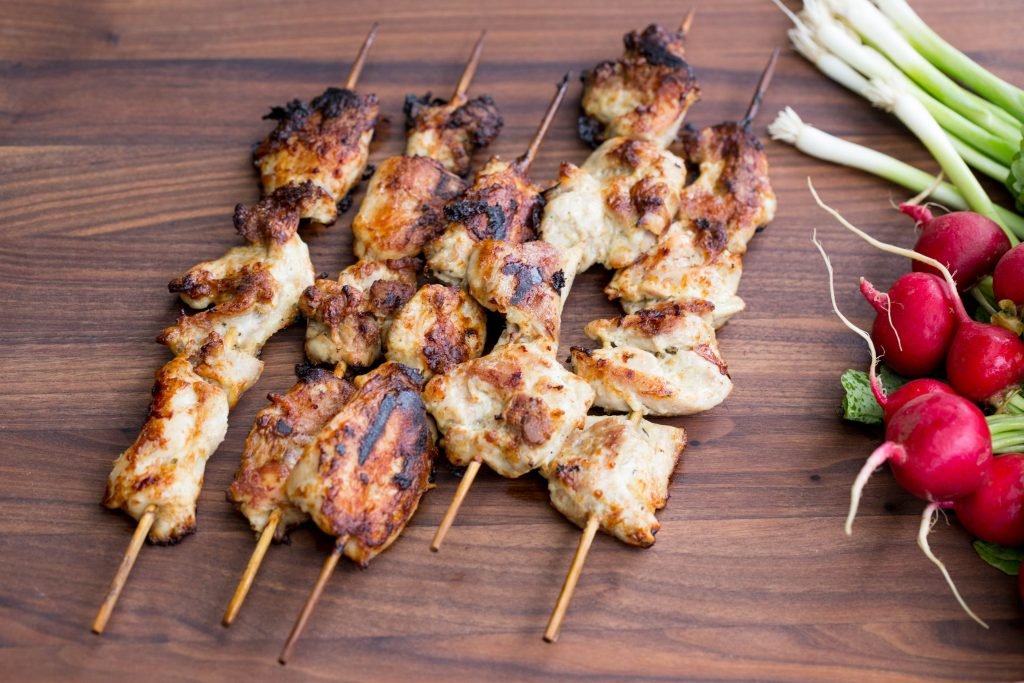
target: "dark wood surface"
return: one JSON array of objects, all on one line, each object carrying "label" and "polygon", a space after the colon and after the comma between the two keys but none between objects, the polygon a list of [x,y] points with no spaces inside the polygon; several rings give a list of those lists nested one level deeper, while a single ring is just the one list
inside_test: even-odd
[{"label": "dark wood surface", "polygon": [[[922,504],[901,492],[887,472],[871,480],[852,539],[841,533],[849,485],[879,434],[844,425],[837,416],[840,371],[866,362],[866,350],[829,312],[823,266],[809,240],[815,227],[836,263],[842,306],[861,323],[869,313],[854,289],[860,274],[887,286],[907,265],[851,239],[813,205],[804,183],[810,174],[825,198],[878,237],[910,244],[910,226],[889,205],[905,193],[878,180],[808,159],[779,144],[767,143],[780,207],[774,224],[752,244],[740,293],[749,307],[719,334],[737,388],[724,406],[682,421],[691,438],[655,548],[638,551],[599,534],[556,646],[540,639],[580,533],[548,505],[544,483],[537,475],[511,481],[482,472],[441,554],[430,554],[427,544],[457,484],[445,465],[403,538],[365,572],[342,565],[286,669],[275,658],[330,545],[308,529],[271,551],[235,627],[225,631],[218,622],[254,542],[246,523],[223,498],[252,418],[268,391],[286,388],[301,357],[301,325],[278,335],[265,347],[266,373],[234,410],[227,439],[209,464],[199,508],[200,532],[174,548],[145,547],[105,636],[92,636],[88,627],[130,536],[133,520],[98,505],[111,460],[134,438],[145,412],[153,372],[168,356],[152,339],[180,307],[166,289],[168,279],[238,242],[229,224],[233,205],[257,196],[248,150],[269,128],[260,118],[270,106],[340,82],[371,20],[382,27],[359,87],[378,93],[392,125],[380,128],[370,160],[382,160],[402,148],[401,105],[405,92],[450,91],[479,29],[491,30],[473,92],[494,94],[508,123],[493,151],[510,157],[523,149],[560,75],[618,54],[623,31],[653,21],[676,23],[689,6],[664,2],[415,3],[272,2],[7,0],[0,7],[0,675],[3,680],[542,680],[1006,680],[1024,677],[1024,627],[1013,581],[979,561],[957,523],[937,525],[931,539],[971,606],[993,626],[986,632],[965,617],[914,541]],[[701,126],[741,115],[770,48],[785,43],[786,20],[767,0],[701,1],[687,52],[705,93],[688,120]],[[787,50],[756,126],[761,132],[781,106],[792,105],[809,122],[927,165],[925,152],[893,121],[828,81]],[[1010,80],[1024,82],[1016,2],[920,1],[920,12],[941,32]],[[588,152],[573,133],[580,85],[575,82],[533,169],[535,179],[551,180],[561,160],[580,161]],[[613,309],[600,295],[607,273],[582,275],[567,307],[562,344],[583,343],[582,324]],[[307,235],[317,270],[334,272],[351,261],[350,213],[332,230]]]}]

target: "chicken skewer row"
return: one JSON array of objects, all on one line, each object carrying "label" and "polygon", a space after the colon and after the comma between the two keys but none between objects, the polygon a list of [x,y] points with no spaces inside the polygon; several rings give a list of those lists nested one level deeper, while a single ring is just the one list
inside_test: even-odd
[{"label": "chicken skewer row", "polygon": [[[574,369],[589,380],[597,395],[596,404],[610,410],[631,411],[629,416],[589,417],[586,428],[540,471],[547,478],[552,505],[584,531],[544,635],[544,640],[554,643],[594,537],[599,528],[628,544],[650,547],[660,526],[654,513],[667,503],[669,482],[687,441],[684,430],[643,421],[642,414],[680,415],[711,407],[724,399],[731,387],[725,366],[718,354],[712,325],[714,305],[703,298],[680,298],[637,310],[618,319],[594,321],[587,326],[587,335],[605,341],[605,348],[590,353],[573,348]],[[698,139],[700,153],[688,152],[687,157],[700,163],[700,177],[684,190],[681,214],[692,220],[716,220],[723,226],[722,248],[741,254],[759,226],[771,220],[775,206],[762,149],[749,129],[770,80],[779,53],[775,49],[762,74],[744,119],[738,123],[727,122],[701,132]],[[715,191],[721,186],[732,188],[728,197]],[[722,161],[728,157],[741,160],[735,164]]]},{"label": "chicken skewer row", "polygon": [[[236,206],[233,224],[248,244],[230,249],[221,259],[199,264],[169,285],[191,308],[206,309],[192,316],[182,316],[176,324],[166,329],[159,338],[176,356],[157,372],[149,413],[138,438],[114,463],[102,502],[106,507],[123,509],[138,520],[136,530],[91,628],[95,633],[103,633],[145,538],[155,543],[175,543],[195,530],[195,511],[207,461],[224,438],[229,410],[243,393],[257,381],[264,367],[258,356],[266,340],[297,317],[299,295],[314,279],[307,246],[297,234],[301,219],[323,203],[329,191],[301,173],[288,181],[268,186],[264,178],[264,198],[251,208]],[[323,161],[337,160],[339,164],[364,163],[345,149],[362,143],[363,135],[354,141],[344,135],[332,138],[328,112],[316,114],[323,129],[319,147],[336,151]],[[354,87],[376,31],[374,24],[349,74],[348,87]],[[293,144],[280,125],[261,147]],[[280,180],[289,155],[283,146],[276,153]],[[376,123],[376,100],[372,98],[368,119]],[[351,175],[358,178],[363,170],[358,166]]]},{"label": "chicken skewer row", "polygon": [[[354,388],[344,377],[349,366],[368,367],[379,358],[383,344],[389,358],[417,370],[426,378],[482,353],[486,321],[483,311],[465,292],[438,285],[428,285],[410,297],[416,282],[416,257],[426,237],[435,235],[439,206],[446,199],[446,187],[461,192],[466,184],[429,156],[401,156],[388,159],[376,170],[353,226],[357,255],[363,259],[341,273],[337,287],[319,282],[304,299],[306,313],[325,312],[314,324],[330,325],[331,334],[317,333],[311,340],[313,362],[336,362],[334,372],[307,364],[298,367],[299,381],[286,394],[270,394],[271,403],[257,414],[228,497],[249,520],[260,537],[222,621],[229,627],[238,614],[272,539],[282,541],[288,530],[310,518],[287,497],[285,483],[304,449],[351,398]],[[489,144],[503,124],[491,98],[479,98],[487,112],[488,123],[459,112],[479,61],[486,32],[481,32],[450,103],[457,106],[436,105],[434,109],[446,109],[456,121],[449,123],[446,136],[430,145],[419,141],[415,149],[442,158],[468,158],[477,146]],[[411,153],[419,124],[410,126],[407,151]],[[487,123],[492,133],[480,134],[481,123]],[[430,120],[435,127],[442,118],[436,111]],[[389,251],[390,246],[404,245],[401,251]]]}]

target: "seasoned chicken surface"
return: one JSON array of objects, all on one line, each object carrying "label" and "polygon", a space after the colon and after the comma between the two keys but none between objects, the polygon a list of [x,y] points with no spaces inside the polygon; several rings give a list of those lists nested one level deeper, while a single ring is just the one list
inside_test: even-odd
[{"label": "seasoned chicken surface", "polygon": [[462,289],[431,283],[423,287],[400,309],[390,327],[385,340],[385,357],[390,361],[399,362],[420,372],[424,379],[451,371],[456,365],[480,356],[486,339],[486,317],[482,308]]},{"label": "seasoned chicken surface", "polygon": [[513,243],[497,240],[482,240],[471,252],[468,263],[467,278],[470,294],[486,308],[504,314],[512,335],[524,341],[535,340],[547,340],[557,343],[560,331],[561,291],[566,284],[559,253],[551,244],[540,241]]},{"label": "seasoned chicken surface", "polygon": [[506,162],[493,158],[478,173],[472,185],[463,195],[446,206],[444,212],[447,222],[446,231],[426,245],[425,252],[429,269],[440,280],[449,284],[463,284],[469,254],[476,242],[486,239],[524,242],[535,238],[545,202],[538,186],[532,183],[519,166],[518,161]]},{"label": "seasoned chicken surface", "polygon": [[357,258],[369,260],[385,260],[419,256],[427,242],[443,232],[446,226],[443,214],[444,205],[464,191],[467,183],[446,169],[436,160],[421,156],[395,156],[381,163],[370,180],[365,197],[353,222],[354,250]]},{"label": "seasoned chicken surface", "polygon": [[326,369],[303,364],[296,369],[300,380],[284,394],[272,393],[267,396],[270,404],[256,414],[252,428],[247,438],[239,467],[227,493],[228,498],[248,519],[254,531],[260,533],[266,525],[270,514],[276,509],[281,511],[281,521],[275,530],[275,539],[279,541],[286,536],[288,529],[306,520],[308,516],[289,500],[284,489],[289,475],[305,448],[351,397],[355,390],[351,383]]},{"label": "seasoned chicken surface", "polygon": [[310,181],[323,191],[316,202],[305,207],[301,216],[326,225],[332,224],[338,217],[338,204],[342,202],[360,179],[367,163],[369,147],[379,116],[379,105],[375,95],[361,96],[350,90],[331,87],[307,104],[296,99],[281,107],[274,107],[264,118],[277,121],[276,127],[254,150],[254,163],[259,172],[264,195],[269,195],[284,186]]},{"label": "seasoned chicken surface", "polygon": [[455,465],[465,466],[477,458],[503,476],[514,478],[542,465],[556,455],[570,434],[583,426],[584,419],[593,399],[593,392],[587,383],[564,369],[547,349],[532,344],[510,343],[495,348],[490,354],[457,366],[447,374],[436,376],[428,382],[423,394],[424,400],[442,435],[441,443],[449,460]]},{"label": "seasoned chicken surface", "polygon": [[687,162],[699,170],[696,180],[683,190],[679,213],[680,220],[693,225],[702,220],[717,230],[725,229],[726,245],[731,254],[745,254],[747,245],[759,228],[763,228],[774,218],[777,202],[769,180],[767,157],[760,143],[748,126],[734,122],[726,122],[697,132],[689,130],[682,136]]},{"label": "seasoned chicken surface", "polygon": [[319,194],[314,185],[308,183],[279,189],[250,209],[239,205],[234,216],[235,228],[250,244],[232,248],[220,259],[199,264],[169,284],[170,291],[177,293],[186,304],[200,312],[180,318],[174,325],[165,329],[158,339],[177,355],[194,355],[210,342],[222,343],[225,352],[214,357],[222,363],[206,362],[202,374],[223,383],[232,406],[241,394],[259,378],[263,365],[256,358],[269,336],[293,322],[297,315],[300,294],[313,283],[314,274],[307,247],[297,234],[300,212]]},{"label": "seasoned chicken surface", "polygon": [[406,117],[407,135],[406,155],[412,156],[419,155],[437,160],[449,171],[463,177],[469,172],[472,154],[477,150],[487,146],[497,137],[503,126],[504,122],[494,101],[488,96],[481,96],[471,99],[461,96],[449,102],[432,97],[429,93],[422,97],[407,94],[404,109]]},{"label": "seasoned chicken surface", "polygon": [[654,513],[667,503],[670,478],[687,442],[684,429],[639,420],[635,423],[625,416],[587,417],[585,429],[572,435],[556,457],[543,466],[541,473],[547,478],[552,505],[582,529],[592,515],[598,518],[602,530],[629,544],[644,547],[653,546],[660,524]]},{"label": "seasoned chicken surface", "polygon": [[567,254],[574,247],[580,247],[576,271],[581,271],[598,262],[609,268],[623,268],[654,246],[657,239],[669,226],[679,207],[681,190],[685,182],[685,166],[682,159],[650,142],[614,137],[591,154],[581,168],[564,163],[560,174],[559,183],[546,194],[550,207],[546,210],[541,225],[542,238]]},{"label": "seasoned chicken surface", "polygon": [[618,299],[629,313],[661,302],[703,300],[713,304],[712,325],[717,328],[724,324],[730,317],[744,308],[746,304],[736,295],[742,272],[742,256],[726,249],[727,236],[723,226],[699,219],[693,224],[675,223],[658,241],[654,247],[634,263],[616,272],[605,291],[610,299]]},{"label": "seasoned chicken surface", "polygon": [[615,136],[651,141],[665,148],[674,141],[688,108],[699,99],[699,90],[693,71],[684,58],[684,33],[671,32],[657,25],[650,25],[641,32],[633,31],[624,36],[625,52],[621,60],[602,62],[583,75],[584,90],[581,100],[583,114],[579,120],[578,129],[581,139],[593,145]]},{"label": "seasoned chicken surface", "polygon": [[419,264],[416,259],[400,259],[391,261],[358,261],[341,272],[337,281],[321,279],[304,291],[300,301],[301,311],[308,321],[305,346],[307,357],[315,363],[341,364],[345,366],[368,367],[378,360],[382,351],[382,341],[394,315],[416,293],[416,275]]},{"label": "seasoned chicken surface", "polygon": [[721,358],[714,331],[709,322],[712,306],[705,302],[690,302],[686,305],[664,304],[619,318],[592,321],[583,330],[588,337],[602,343],[602,348],[591,350],[572,347],[571,358],[575,373],[588,382],[596,394],[595,405],[613,411],[660,415],[686,415],[709,410],[723,401],[733,388],[726,365]]},{"label": "seasoned chicken surface", "polygon": [[149,504],[157,505],[155,520],[148,537],[152,543],[175,543],[196,529],[196,504],[202,485],[206,462],[224,438],[228,423],[229,402],[226,391],[196,374],[188,357],[178,355],[157,371],[149,413],[138,437],[115,461],[107,483],[102,505],[113,509],[120,508],[136,519],[140,518]]},{"label": "seasoned chicken surface", "polygon": [[306,447],[287,482],[287,493],[293,504],[309,515],[323,531],[338,538],[345,555],[363,567],[394,541],[412,516],[429,485],[428,481],[436,452],[434,432],[420,395],[422,380],[416,372],[399,364],[388,362],[356,380],[358,389],[350,400]]}]

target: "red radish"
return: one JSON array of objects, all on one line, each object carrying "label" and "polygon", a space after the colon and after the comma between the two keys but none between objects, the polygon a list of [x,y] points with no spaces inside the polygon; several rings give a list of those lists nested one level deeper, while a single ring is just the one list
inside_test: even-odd
[{"label": "red radish", "polygon": [[[921,232],[913,250],[939,261],[952,273],[960,291],[966,291],[975,285],[981,278],[990,273],[999,260],[1011,247],[1010,240],[999,225],[987,217],[968,211],[953,212],[934,217],[928,207],[912,204],[900,204],[900,210],[913,218]],[[931,266],[915,260],[912,265],[913,271],[938,274],[937,270]]]},{"label": "red radish", "polygon": [[888,423],[892,416],[907,403],[923,395],[935,393],[955,394],[954,390],[946,383],[930,378],[923,378],[910,381],[883,398],[878,398],[881,390],[880,382],[877,389],[872,385],[876,398],[883,409],[885,423]]},{"label": "red radish", "polygon": [[1010,300],[1019,305],[1024,305],[1024,245],[1018,245],[1005,253],[996,265],[993,274],[993,290],[996,301]]},{"label": "red radish", "polygon": [[950,347],[946,362],[947,376],[951,385],[959,394],[978,402],[997,402],[1024,380],[1024,343],[1016,334],[996,325],[976,322],[968,319],[961,322]]},{"label": "red radish", "polygon": [[887,365],[897,373],[912,377],[926,376],[941,365],[946,356],[957,324],[945,284],[940,277],[924,273],[909,273],[899,278],[886,294],[879,293],[867,280],[861,279],[860,288],[863,295],[877,312],[870,334],[884,356]]},{"label": "red radish", "polygon": [[989,475],[984,483],[972,494],[954,502],[953,508],[962,525],[975,536],[987,542],[1010,546],[1024,545],[1024,454],[1006,454],[994,458]]}]

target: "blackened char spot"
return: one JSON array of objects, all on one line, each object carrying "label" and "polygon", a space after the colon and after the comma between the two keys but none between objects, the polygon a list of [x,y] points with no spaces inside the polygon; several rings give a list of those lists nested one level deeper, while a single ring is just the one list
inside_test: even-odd
[{"label": "blackened char spot", "polygon": [[670,46],[673,40],[678,38],[656,24],[650,24],[641,34],[633,30],[624,36],[624,45],[628,51],[633,51],[644,57],[649,64],[656,65],[662,65],[674,68],[683,68],[690,72],[690,68],[685,60],[671,51]]},{"label": "blackened char spot", "polygon": [[358,465],[364,465],[384,431],[388,421],[396,408],[412,408],[415,401],[419,399],[418,394],[408,391],[402,391],[398,394],[390,393],[383,398],[371,424],[361,440],[358,456]]},{"label": "blackened char spot", "polygon": [[[489,239],[505,239],[507,232],[507,217],[501,207],[484,202],[472,200],[463,200],[450,203],[444,209],[445,216],[448,221],[462,223],[470,229],[478,240]],[[478,215],[485,215],[487,220],[486,231],[482,234],[469,222],[471,218]],[[513,201],[508,214],[514,215],[518,207],[518,203]]]},{"label": "blackened char spot", "polygon": [[581,140],[595,148],[598,147],[603,136],[603,126],[597,119],[582,114],[578,119],[577,124],[577,133]]},{"label": "blackened char spot", "polygon": [[552,285],[556,292],[560,293],[564,287],[566,282],[565,275],[563,270],[558,270],[553,274],[552,279]]},{"label": "blackened char spot", "polygon": [[344,109],[355,108],[359,106],[359,98],[357,94],[351,90],[332,87],[328,87],[323,93],[315,98],[311,102],[311,107],[315,110],[319,111],[324,117],[329,118],[338,117]]},{"label": "blackened char spot", "polygon": [[513,277],[516,283],[515,290],[509,302],[513,305],[517,305],[523,302],[536,285],[543,283],[543,275],[539,267],[532,265],[527,265],[517,261],[506,262],[502,269],[502,273]]}]

